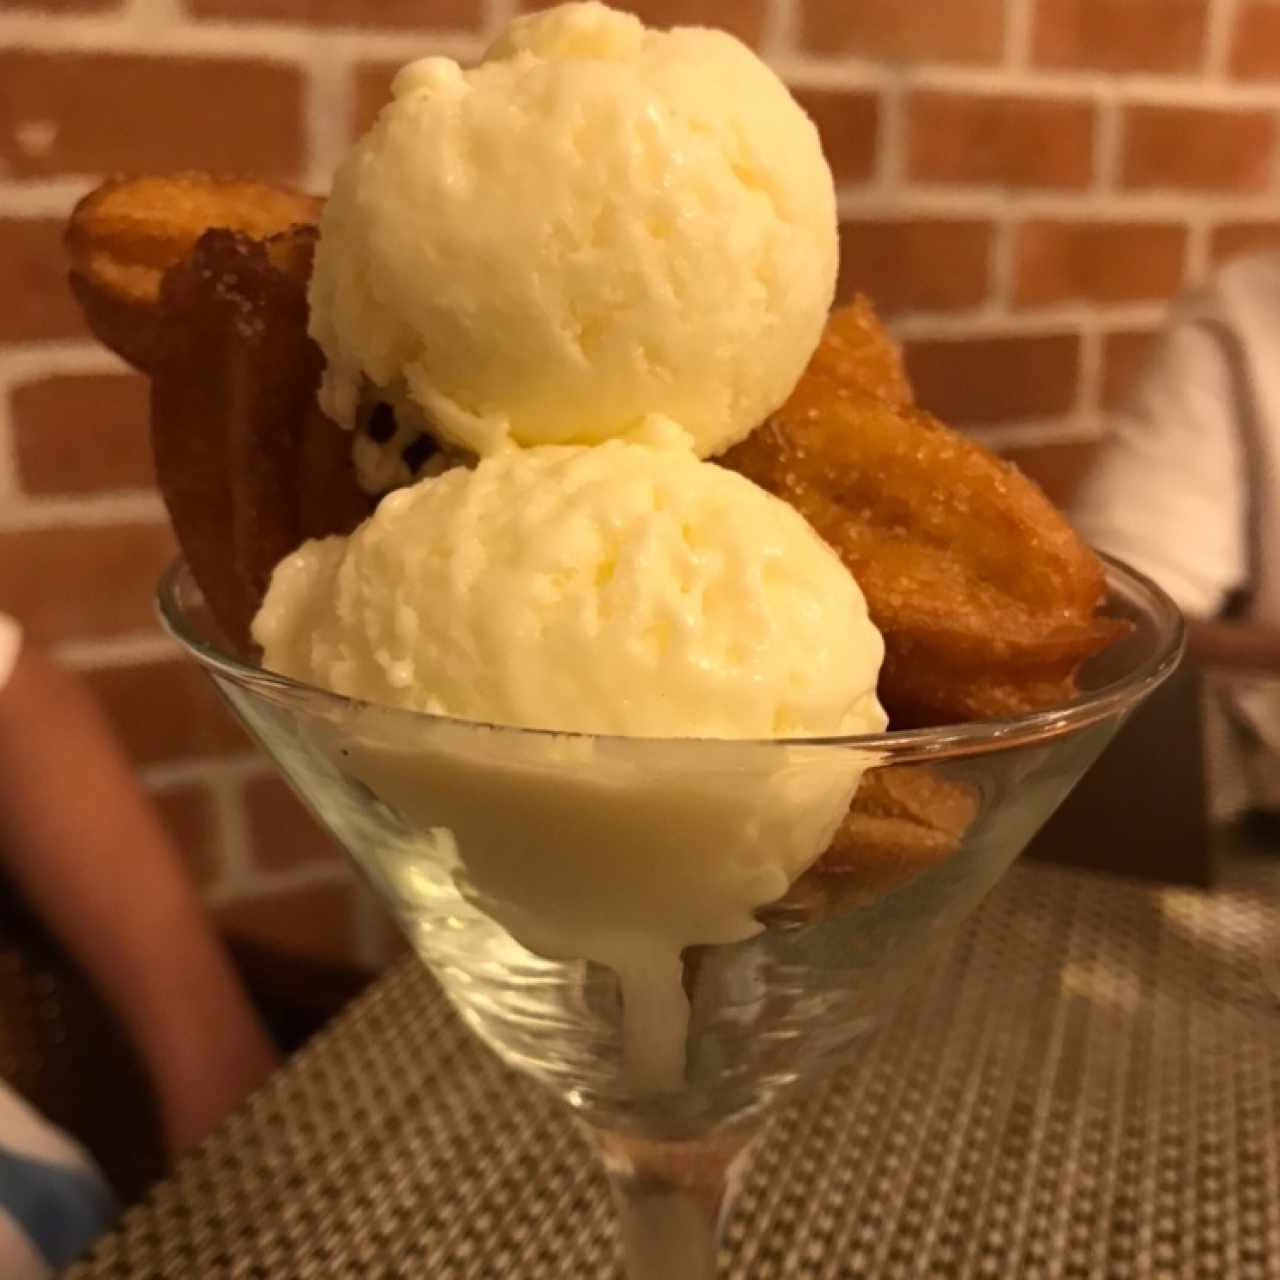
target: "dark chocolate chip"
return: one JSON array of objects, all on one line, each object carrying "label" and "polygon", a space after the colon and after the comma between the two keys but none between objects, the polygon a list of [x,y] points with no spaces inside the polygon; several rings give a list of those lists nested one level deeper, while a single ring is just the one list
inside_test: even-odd
[{"label": "dark chocolate chip", "polygon": [[384,402],[378,402],[374,407],[367,422],[366,431],[369,437],[377,444],[384,444],[390,441],[396,432],[396,421],[394,413],[390,405]]},{"label": "dark chocolate chip", "polygon": [[402,457],[411,474],[416,474],[422,467],[437,451],[437,446],[431,438],[425,434],[419,436],[410,444],[403,449]]}]

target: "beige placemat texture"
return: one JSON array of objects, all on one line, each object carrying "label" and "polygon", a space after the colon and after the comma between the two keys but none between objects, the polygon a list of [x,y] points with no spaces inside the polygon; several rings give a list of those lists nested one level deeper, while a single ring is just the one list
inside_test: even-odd
[{"label": "beige placemat texture", "polygon": [[[906,1004],[852,1065],[780,1112],[765,1136],[727,1231],[721,1274],[736,1279],[904,1280],[908,1277],[1059,1277],[1063,1280],[1262,1280],[1280,1276],[1280,1006],[1261,978],[1264,949],[1280,946],[1280,901],[1255,892],[1157,891],[1044,866],[1018,866]],[[177,1277],[577,1278],[622,1276],[606,1188],[583,1142],[552,1100],[499,1065],[466,1031],[423,969],[410,961],[383,980],[148,1197],[73,1275],[75,1280]]]}]

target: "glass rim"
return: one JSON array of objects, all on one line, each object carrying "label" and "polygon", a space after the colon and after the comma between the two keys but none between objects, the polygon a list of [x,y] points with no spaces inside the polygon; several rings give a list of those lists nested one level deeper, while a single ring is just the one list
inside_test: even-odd
[{"label": "glass rim", "polygon": [[184,576],[194,578],[184,557],[178,555],[160,576],[155,599],[164,630],[203,666],[243,686],[309,698],[349,712],[370,710],[411,723],[468,727],[538,738],[552,737],[658,747],[703,744],[743,748],[846,748],[883,757],[881,764],[972,755],[1055,739],[1088,727],[1131,709],[1175,670],[1185,650],[1185,623],[1181,612],[1169,595],[1145,574],[1100,551],[1109,586],[1118,581],[1144,598],[1156,632],[1150,652],[1119,678],[1058,705],[1018,715],[921,728],[889,730],[874,734],[773,738],[656,737],[589,733],[491,723],[415,710],[350,697],[252,665],[218,647],[197,631],[177,595]]}]

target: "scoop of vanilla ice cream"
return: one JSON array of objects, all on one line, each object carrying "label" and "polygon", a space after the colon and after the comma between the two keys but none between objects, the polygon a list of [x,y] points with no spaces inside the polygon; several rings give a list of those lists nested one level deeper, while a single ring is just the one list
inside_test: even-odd
[{"label": "scoop of vanilla ice cream", "polygon": [[472,71],[437,57],[406,65],[393,84],[393,100],[339,169],[323,214],[311,288],[311,330],[328,360],[321,403],[335,420],[353,427],[363,400],[374,394],[453,444],[485,456],[503,446],[598,442],[629,433],[655,412],[682,422],[704,458],[739,441],[786,398],[815,348],[833,297],[838,252],[833,182],[814,127],[773,72],[733,36],[709,29],[647,30],[635,17],[585,2],[518,18]]},{"label": "scoop of vanilla ice cream", "polygon": [[397,491],[350,537],[309,542],[278,565],[253,628],[267,668],[360,699],[489,723],[564,731],[653,737],[790,738],[880,731],[887,721],[874,693],[884,647],[854,578],[795,510],[734,473],[698,459],[685,447],[614,441],[596,447],[550,446],[510,451]]}]

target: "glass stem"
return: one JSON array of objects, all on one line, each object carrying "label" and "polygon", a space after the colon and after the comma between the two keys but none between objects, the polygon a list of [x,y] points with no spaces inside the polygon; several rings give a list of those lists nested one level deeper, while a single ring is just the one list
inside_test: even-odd
[{"label": "glass stem", "polygon": [[720,1234],[745,1164],[751,1134],[723,1133],[685,1142],[660,1142],[593,1129],[592,1134],[601,1151],[619,1213],[628,1280],[711,1280],[715,1275]]}]

